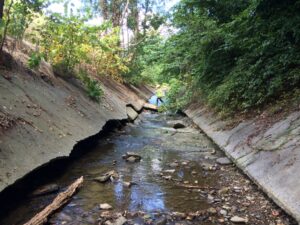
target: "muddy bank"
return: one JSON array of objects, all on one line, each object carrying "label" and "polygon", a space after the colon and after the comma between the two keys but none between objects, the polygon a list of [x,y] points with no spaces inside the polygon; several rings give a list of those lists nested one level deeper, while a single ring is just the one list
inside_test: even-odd
[{"label": "muddy bank", "polygon": [[270,120],[271,122],[266,123],[267,118],[253,118],[233,125],[231,120],[224,121],[219,119],[200,105],[194,104],[189,107],[185,112],[218,146],[223,149],[227,156],[231,158],[236,164],[239,167],[271,197],[274,201],[299,222],[300,220],[300,188],[299,190],[300,181],[298,174],[300,166],[300,112],[295,112],[279,120]]},{"label": "muddy bank", "polygon": [[70,78],[61,78],[54,75],[52,69],[46,62],[42,62],[42,64],[38,71],[30,71],[24,66],[27,62],[28,56],[24,53],[20,51],[16,51],[18,62],[10,58],[9,68],[1,69],[0,82],[0,191],[34,169],[55,158],[68,156],[76,143],[90,136],[97,134],[109,120],[122,120],[128,118],[126,110],[127,105],[133,106],[136,111],[141,110],[146,97],[150,97],[151,93],[146,87],[134,88],[140,92],[133,91],[133,88],[125,86],[114,81],[104,78],[102,80],[102,87],[104,91],[104,95],[101,99],[100,104],[89,99],[86,92],[83,88],[77,81]]}]

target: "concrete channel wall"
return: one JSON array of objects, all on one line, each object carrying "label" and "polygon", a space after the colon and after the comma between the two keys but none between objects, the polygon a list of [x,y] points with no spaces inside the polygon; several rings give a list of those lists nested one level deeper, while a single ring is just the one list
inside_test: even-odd
[{"label": "concrete channel wall", "polygon": [[228,126],[230,122],[218,119],[215,115],[208,111],[200,105],[194,104],[185,109],[185,113],[225,152],[227,156],[233,160],[237,166],[245,172],[263,191],[288,213],[300,223],[300,178],[299,174],[300,170],[300,111],[294,112],[288,116],[266,126],[259,119],[246,120],[234,126]]},{"label": "concrete channel wall", "polygon": [[130,87],[106,78],[102,78],[102,87],[104,91],[104,95],[99,103],[91,100],[81,85],[75,80],[69,79],[67,81],[54,75],[51,68],[47,63],[43,62],[38,71],[30,72],[24,65],[27,56],[19,52],[17,62],[13,62],[10,70],[1,70],[0,81],[0,191],[13,183],[36,168],[56,158],[68,156],[76,143],[100,132],[103,126],[110,120],[123,120],[128,118],[127,112],[129,104],[136,111],[141,111],[146,98],[151,97],[151,91],[145,87]]}]

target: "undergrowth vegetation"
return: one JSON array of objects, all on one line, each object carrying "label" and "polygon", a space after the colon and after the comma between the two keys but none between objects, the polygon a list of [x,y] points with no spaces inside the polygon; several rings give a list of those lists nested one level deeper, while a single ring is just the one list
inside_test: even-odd
[{"label": "undergrowth vegetation", "polygon": [[[286,96],[292,96],[300,85],[300,0],[294,0],[222,0],[181,0],[173,9],[170,14],[161,9],[167,1],[148,0],[120,1],[100,1],[103,3],[82,0],[84,7],[77,12],[70,10],[66,1],[64,14],[47,12],[48,1],[42,0],[19,1],[6,0],[1,20],[1,30],[2,44],[7,34],[19,40],[24,39],[36,44],[36,51],[32,52],[28,66],[35,70],[43,59],[49,61],[54,67],[56,72],[62,76],[73,76],[81,80],[92,99],[99,100],[102,93],[99,81],[101,76],[107,76],[120,82],[139,84],[145,83],[153,85],[169,83],[169,90],[167,94],[167,108],[174,110],[182,108],[192,101],[201,101],[222,113],[245,112],[260,108]],[[87,23],[97,15],[104,20],[93,26]]]},{"label": "undergrowth vegetation", "polygon": [[[157,46],[163,46],[156,50],[154,56],[159,55],[159,59],[150,64],[150,68],[156,74],[151,76],[158,78],[158,82],[168,82],[171,89],[168,94],[169,108],[182,107],[192,101],[202,101],[219,112],[226,114],[230,114],[234,112],[246,112],[250,110],[257,109],[293,93],[296,88],[300,86],[300,1],[294,0],[283,1],[277,0],[240,0],[234,1],[228,0],[220,1],[214,0],[210,1],[206,0],[197,1],[191,0],[183,0],[175,7],[171,19],[172,25],[176,28],[176,32]],[[179,84],[174,86],[174,78]],[[156,72],[151,68],[160,68]],[[150,69],[146,67],[145,71]]]},{"label": "undergrowth vegetation", "polygon": [[24,39],[35,45],[35,50],[30,53],[28,63],[28,67],[32,69],[38,69],[42,60],[45,60],[52,64],[56,74],[65,78],[74,77],[81,80],[87,91],[88,96],[95,101],[99,101],[103,93],[99,79],[103,76],[109,77],[118,81],[123,81],[122,74],[128,72],[128,56],[122,57],[121,54],[124,50],[120,47],[120,27],[114,27],[110,21],[105,21],[98,25],[87,25],[88,20],[91,19],[90,15],[87,10],[84,14],[74,12],[68,9],[68,2],[65,3],[65,13],[47,13],[41,9],[46,9],[48,4],[44,0],[22,1],[5,1],[4,15],[1,19],[1,34],[3,45],[7,35],[14,38],[16,44]]}]

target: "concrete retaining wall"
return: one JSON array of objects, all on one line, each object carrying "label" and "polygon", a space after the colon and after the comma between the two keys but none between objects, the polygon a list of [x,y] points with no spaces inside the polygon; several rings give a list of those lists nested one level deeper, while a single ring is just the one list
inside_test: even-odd
[{"label": "concrete retaining wall", "polygon": [[[25,68],[21,61],[13,65],[13,70],[1,70],[0,81],[0,191],[34,169],[58,157],[68,156],[76,143],[99,132],[109,119],[120,120],[127,119],[126,106],[131,104],[137,111],[141,110],[145,101],[130,88],[111,80],[102,78],[102,87],[105,93],[100,103],[90,100],[80,84],[73,80],[66,81],[58,77],[54,76],[50,66],[43,62],[38,72],[34,74],[30,73]],[[137,89],[143,94],[144,98],[150,97],[151,91],[144,87],[143,90]],[[25,59],[26,56],[17,58]]]},{"label": "concrete retaining wall", "polygon": [[300,112],[295,112],[284,118],[267,126],[258,119],[246,120],[231,128],[227,128],[230,121],[225,121],[218,119],[215,115],[205,110],[201,105],[193,104],[184,112],[219,146],[236,164],[240,168],[270,196],[274,201],[299,222],[300,220],[300,179],[299,174],[300,168]]}]

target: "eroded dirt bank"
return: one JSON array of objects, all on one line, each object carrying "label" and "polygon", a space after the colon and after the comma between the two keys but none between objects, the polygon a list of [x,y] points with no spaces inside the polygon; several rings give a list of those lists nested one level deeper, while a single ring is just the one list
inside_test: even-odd
[{"label": "eroded dirt bank", "polygon": [[226,155],[230,157],[236,164],[239,167],[269,195],[274,201],[300,222],[300,191],[299,187],[300,183],[299,175],[300,163],[300,112],[296,111],[280,118],[270,118],[263,116],[242,121],[234,125],[231,120],[222,120],[217,117],[199,104],[193,104],[185,112],[216,144],[225,151]]},{"label": "eroded dirt bank", "polygon": [[[83,176],[85,180],[83,186],[70,202],[49,219],[49,224],[86,224],[140,225],[144,224],[155,225],[192,225],[234,224],[238,222],[250,224],[287,225],[294,224],[292,220],[276,206],[230,162],[216,146],[188,119],[173,115],[155,114],[147,112],[142,114],[135,122],[120,129],[116,129],[109,135],[101,137],[96,145],[88,152],[67,165],[49,169],[46,173],[40,173],[35,179],[44,179],[47,186],[55,185],[59,188],[45,195],[34,196],[30,194],[0,221],[2,225],[22,224],[52,201],[58,192],[62,191],[78,177]],[[137,157],[142,160],[131,160],[125,154]],[[108,179],[104,179],[102,174],[110,174]],[[33,190],[29,193],[38,193]]]},{"label": "eroded dirt bank", "polygon": [[76,80],[68,79],[62,79],[54,75],[52,69],[47,63],[43,62],[38,71],[30,71],[24,66],[27,62],[28,56],[19,50],[18,55],[18,61],[9,58],[9,68],[2,68],[0,78],[0,191],[34,169],[58,157],[68,156],[76,143],[99,132],[108,120],[120,120],[127,119],[127,114],[126,105],[130,104],[137,111],[141,110],[145,99],[151,95],[151,91],[144,87],[140,88],[127,87],[116,82],[105,78],[102,79],[102,87],[104,91],[104,95],[101,99],[100,103],[95,102],[88,98],[86,91],[83,88]]}]

